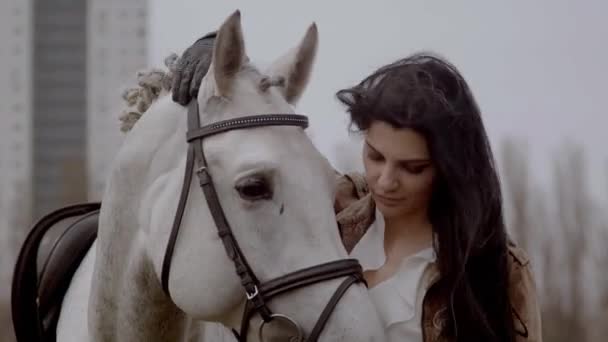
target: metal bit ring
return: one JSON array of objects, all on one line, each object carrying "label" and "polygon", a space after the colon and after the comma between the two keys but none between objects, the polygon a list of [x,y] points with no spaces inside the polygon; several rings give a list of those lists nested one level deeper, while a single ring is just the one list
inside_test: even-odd
[{"label": "metal bit ring", "polygon": [[[295,336],[290,337],[289,342],[304,342],[304,334],[302,330],[298,324],[291,318],[285,315],[281,314],[272,314],[270,317],[272,318],[270,322],[274,321],[274,320],[286,322],[294,328],[297,333]],[[267,322],[262,320],[259,328],[258,335],[259,341],[264,342],[263,333],[263,329]]]}]

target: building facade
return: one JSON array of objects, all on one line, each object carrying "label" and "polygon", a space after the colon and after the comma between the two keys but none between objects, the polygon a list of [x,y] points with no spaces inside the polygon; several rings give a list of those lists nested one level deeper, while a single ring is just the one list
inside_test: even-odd
[{"label": "building facade", "polygon": [[123,86],[134,83],[136,71],[145,68],[147,61],[147,29],[148,5],[146,0],[47,0],[43,1],[21,0],[5,0],[0,2],[0,73],[0,145],[0,280],[7,293],[16,255],[25,236],[35,221],[52,210],[77,202],[100,200],[110,164],[122,140],[118,118],[122,102],[121,95]]},{"label": "building facade", "polygon": [[86,133],[88,138],[87,152],[88,198],[92,200],[100,200],[103,194],[105,183],[112,160],[123,138],[118,119],[123,105],[121,95],[125,86],[134,84],[137,71],[147,67],[147,0],[96,0],[90,2],[88,29],[88,57],[87,110],[88,116]]}]

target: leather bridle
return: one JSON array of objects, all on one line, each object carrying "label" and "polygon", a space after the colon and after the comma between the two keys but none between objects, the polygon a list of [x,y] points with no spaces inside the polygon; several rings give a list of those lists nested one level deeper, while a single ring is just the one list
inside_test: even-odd
[{"label": "leather bridle", "polygon": [[251,269],[234,236],[223,211],[210,175],[203,148],[203,139],[207,137],[227,131],[266,126],[296,126],[304,129],[308,127],[308,117],[294,114],[270,114],[247,116],[223,121],[200,127],[198,101],[195,99],[190,102],[188,109],[188,129],[187,133],[188,151],[183,184],[173,225],[163,262],[161,278],[163,291],[170,297],[168,284],[171,262],[191,183],[193,173],[196,173],[210,211],[227,254],[234,264],[247,298],[243,315],[240,332],[235,334],[240,341],[246,341],[250,320],[256,312],[263,320],[259,328],[260,339],[262,339],[264,325],[274,320],[282,320],[294,326],[297,331],[297,338],[293,341],[304,341],[304,335],[298,323],[286,315],[272,313],[266,302],[283,293],[317,283],[342,277],[346,277],[334,293],[325,307],[311,332],[305,339],[309,342],[317,341],[331,314],[342,297],[351,285],[364,281],[361,264],[355,259],[347,259],[329,262],[293,272],[264,283],[260,282]]}]

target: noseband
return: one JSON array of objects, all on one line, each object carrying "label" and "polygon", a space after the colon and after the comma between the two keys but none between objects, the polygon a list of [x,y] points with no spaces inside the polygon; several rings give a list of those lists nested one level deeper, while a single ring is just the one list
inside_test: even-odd
[{"label": "noseband", "polygon": [[263,283],[257,279],[240,248],[229,225],[221,206],[209,172],[203,149],[203,139],[216,134],[233,130],[267,126],[296,126],[304,129],[308,127],[308,120],[306,116],[291,114],[272,114],[248,116],[218,122],[200,128],[198,102],[195,98],[188,106],[188,130],[187,135],[188,151],[183,184],[176,214],[163,262],[161,278],[163,291],[170,297],[168,285],[171,261],[184,212],[192,179],[193,173],[196,173],[210,211],[227,254],[234,264],[247,298],[242,320],[240,334],[235,332],[236,337],[241,341],[246,341],[249,322],[255,313],[259,313],[263,320],[259,328],[260,341],[262,337],[264,325],[274,320],[286,322],[297,329],[297,338],[293,341],[304,342],[304,335],[297,322],[285,315],[273,313],[266,303],[272,298],[289,291],[336,278],[346,277],[331,297],[306,341],[310,342],[317,341],[327,321],[339,301],[351,285],[364,281],[361,266],[356,259],[346,259],[326,263],[296,271]]}]

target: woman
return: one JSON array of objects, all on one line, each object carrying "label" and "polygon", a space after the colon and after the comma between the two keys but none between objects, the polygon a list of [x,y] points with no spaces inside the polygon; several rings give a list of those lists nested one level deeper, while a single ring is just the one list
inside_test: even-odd
[{"label": "woman", "polygon": [[347,106],[353,124],[363,133],[365,140],[363,151],[365,175],[346,175],[340,180],[336,203],[337,216],[345,246],[350,253],[361,261],[372,297],[385,324],[390,341],[541,341],[540,320],[535,287],[528,260],[523,252],[508,241],[502,210],[502,196],[492,154],[478,107],[465,81],[456,68],[440,58],[427,54],[417,54],[380,68],[356,86],[337,92],[338,99]]},{"label": "woman", "polygon": [[[478,108],[466,82],[455,68],[446,61],[431,55],[417,54],[382,67],[356,86],[337,92],[338,99],[347,106],[352,123],[365,137],[363,152],[365,173],[339,176],[335,207],[344,245],[351,256],[360,260],[373,299],[390,341],[541,341],[540,317],[533,278],[526,254],[508,241],[502,210],[502,197],[492,154]],[[195,43],[184,55],[178,65],[173,92],[174,101],[185,105],[197,94],[190,89],[196,89],[209,64],[199,62],[210,58],[212,37]]]}]

